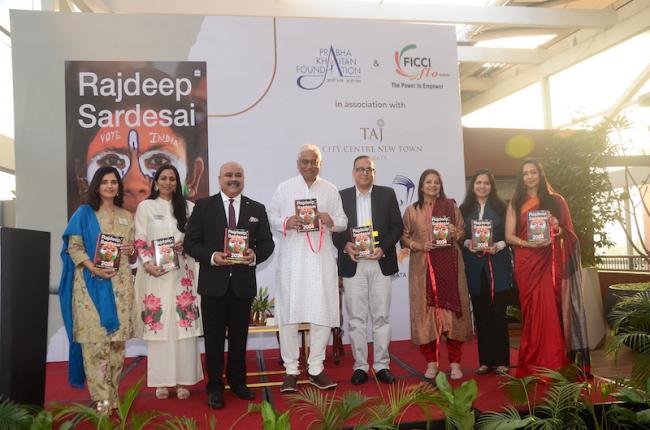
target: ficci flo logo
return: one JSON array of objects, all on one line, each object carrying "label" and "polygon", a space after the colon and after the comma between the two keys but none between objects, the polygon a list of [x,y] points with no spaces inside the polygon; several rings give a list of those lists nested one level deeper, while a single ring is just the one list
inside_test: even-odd
[{"label": "ficci flo logo", "polygon": [[[394,57],[395,61],[397,74],[411,80],[420,80],[426,78],[434,78],[440,76],[439,71],[431,70],[431,57],[422,57],[405,54],[417,48],[416,44],[410,44],[405,46],[399,51],[395,51]],[[412,51],[408,54],[413,54]]]}]

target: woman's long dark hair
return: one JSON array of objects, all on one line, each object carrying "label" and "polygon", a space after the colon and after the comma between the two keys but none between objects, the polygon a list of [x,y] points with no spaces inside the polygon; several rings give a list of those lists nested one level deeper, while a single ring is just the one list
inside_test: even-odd
[{"label": "woman's long dark hair", "polygon": [[124,188],[122,180],[118,171],[116,168],[108,166],[103,166],[96,171],[89,185],[85,198],[85,203],[92,207],[94,211],[98,211],[102,202],[99,192],[99,188],[102,180],[105,175],[112,173],[116,176],[118,184],[118,192],[113,201],[115,206],[122,207],[123,203]]},{"label": "woman's long dark hair", "polygon": [[490,206],[498,215],[502,217],[505,215],[506,205],[498,195],[496,184],[494,177],[490,170],[486,168],[478,170],[472,177],[469,183],[464,201],[460,206],[460,210],[464,217],[469,215],[478,208],[479,205],[473,190],[474,185],[479,175],[486,175],[490,183],[491,187],[490,193],[487,200]]},{"label": "woman's long dark hair", "polygon": [[440,174],[437,170],[433,169],[427,169],[422,172],[419,180],[418,187],[418,199],[415,204],[415,208],[421,209],[424,203],[424,195],[422,189],[424,183],[427,176],[431,174],[435,174],[438,178],[440,183],[440,189],[439,198],[446,198],[444,191],[443,182]]},{"label": "woman's long dark hair", "polygon": [[182,192],[181,181],[177,170],[172,164],[164,164],[158,168],[151,183],[151,190],[148,199],[156,199],[159,195],[159,191],[156,184],[161,174],[165,170],[172,170],[176,178],[176,188],[173,192],[171,202],[174,216],[177,221],[177,227],[180,232],[185,232],[187,221],[187,204]]},{"label": "woman's long dark hair", "polygon": [[524,160],[521,164],[518,171],[515,191],[512,200],[513,207],[516,217],[518,227],[519,223],[519,217],[521,208],[526,198],[526,187],[523,180],[523,167],[527,164],[533,164],[539,172],[539,182],[537,196],[540,202],[540,209],[544,210],[548,210],[558,219],[560,219],[560,209],[553,195],[555,192],[547,180],[546,175],[540,162],[536,159],[529,158]]}]

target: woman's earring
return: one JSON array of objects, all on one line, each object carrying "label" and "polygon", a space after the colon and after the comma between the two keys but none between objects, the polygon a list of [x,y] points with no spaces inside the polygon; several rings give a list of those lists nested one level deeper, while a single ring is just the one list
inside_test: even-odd
[{"label": "woman's earring", "polygon": [[155,192],[159,191],[158,187],[155,183],[154,186],[154,191],[157,191]]}]

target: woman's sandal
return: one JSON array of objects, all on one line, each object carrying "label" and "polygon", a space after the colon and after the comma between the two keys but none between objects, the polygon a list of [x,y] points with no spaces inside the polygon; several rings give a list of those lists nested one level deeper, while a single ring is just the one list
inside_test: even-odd
[{"label": "woman's sandal", "polygon": [[460,379],[464,376],[459,363],[451,363],[450,366],[451,367],[450,378],[454,380]]},{"label": "woman's sandal", "polygon": [[490,370],[489,366],[485,365],[480,365],[476,372],[477,375],[483,375],[487,374]]},{"label": "woman's sandal", "polygon": [[190,395],[190,392],[188,388],[180,385],[176,387],[176,395],[179,400],[184,400],[189,399]]},{"label": "woman's sandal", "polygon": [[505,366],[498,366],[495,371],[496,374],[502,376],[509,374],[509,368]]},{"label": "woman's sandal", "polygon": [[167,387],[157,387],[155,393],[155,397],[160,400],[168,399],[169,395],[169,391]]},{"label": "woman's sandal", "polygon": [[97,412],[102,415],[106,416],[110,415],[112,411],[111,404],[109,400],[99,400],[101,401],[97,401],[95,407]]},{"label": "woman's sandal", "polygon": [[425,378],[433,380],[436,376],[438,372],[438,366],[436,362],[431,362],[427,364],[427,369],[424,375]]}]

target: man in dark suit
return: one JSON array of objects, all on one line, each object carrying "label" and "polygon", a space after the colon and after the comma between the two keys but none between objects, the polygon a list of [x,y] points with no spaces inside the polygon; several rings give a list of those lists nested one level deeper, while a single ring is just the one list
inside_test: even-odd
[{"label": "man in dark suit", "polygon": [[[221,167],[219,177],[220,193],[197,201],[187,226],[184,244],[185,251],[201,263],[197,289],[201,296],[201,305],[206,355],[208,404],[212,409],[224,408],[224,384],[222,377],[224,366],[224,345],[227,332],[228,342],[228,358],[226,377],[233,393],[243,399],[254,399],[254,394],[246,385],[246,372],[245,357],[251,302],[257,291],[255,266],[266,260],[274,251],[274,244],[264,205],[241,195],[244,185],[244,170],[238,163],[228,162]],[[249,242],[243,263],[235,264],[224,256],[224,239],[226,227],[248,230]]]},{"label": "man in dark suit", "polygon": [[[354,361],[354,370],[351,380],[352,384],[358,385],[367,382],[369,367],[368,361],[367,322],[370,315],[373,332],[374,369],[378,380],[388,384],[395,383],[395,378],[389,368],[390,322],[391,276],[398,272],[398,266],[395,246],[402,234],[403,224],[398,202],[394,190],[389,187],[374,185],[375,168],[373,159],[366,155],[357,157],[354,161],[352,174],[355,180],[355,186],[340,191],[344,211],[348,218],[348,231],[343,233],[335,233],[333,239],[338,251],[338,272],[343,279],[345,302],[349,320],[349,333]],[[373,252],[369,255],[361,258],[359,248],[351,241],[350,228],[369,225],[377,235]]]}]

